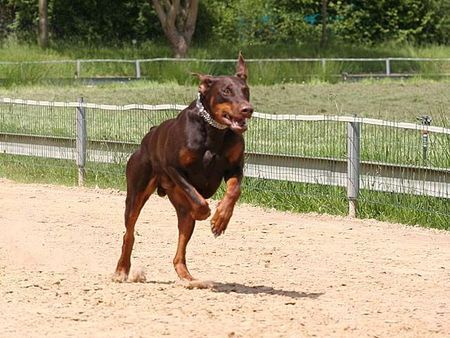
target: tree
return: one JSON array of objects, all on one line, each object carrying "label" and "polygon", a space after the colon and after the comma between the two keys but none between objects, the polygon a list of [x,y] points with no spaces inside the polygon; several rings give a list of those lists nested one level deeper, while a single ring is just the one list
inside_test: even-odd
[{"label": "tree", "polygon": [[48,28],[48,5],[47,0],[39,0],[39,15],[38,36],[38,42],[39,46],[43,48],[47,48],[48,46],[49,41]]},{"label": "tree", "polygon": [[327,33],[328,13],[328,0],[322,0],[321,11],[322,30],[320,42],[320,46],[321,48],[325,48],[327,44]]},{"label": "tree", "polygon": [[171,46],[175,57],[180,58],[185,57],[192,39],[195,29],[197,17],[199,0],[152,0],[155,10],[162,25],[163,31]]}]

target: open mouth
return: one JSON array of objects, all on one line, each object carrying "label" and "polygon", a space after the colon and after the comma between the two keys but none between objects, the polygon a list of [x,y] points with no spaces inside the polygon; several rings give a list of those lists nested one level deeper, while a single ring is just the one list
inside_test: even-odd
[{"label": "open mouth", "polygon": [[229,126],[233,131],[240,132],[244,132],[247,128],[247,118],[239,118],[235,117],[230,114],[226,113],[225,112],[222,116],[225,124]]}]

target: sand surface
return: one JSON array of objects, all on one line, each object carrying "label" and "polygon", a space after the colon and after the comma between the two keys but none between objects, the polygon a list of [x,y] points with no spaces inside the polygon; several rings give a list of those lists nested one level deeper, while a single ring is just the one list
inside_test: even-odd
[{"label": "sand surface", "polygon": [[146,283],[115,283],[110,280],[119,256],[124,227],[123,220],[124,193],[108,190],[20,184],[0,179],[0,337],[158,337],[162,336],[197,337],[450,337],[450,233],[367,220],[353,220],[331,216],[282,213],[238,204],[225,236],[214,239],[207,221],[199,222],[188,248],[188,266],[195,277],[215,282],[212,289],[187,289],[179,285],[171,263],[176,249],[177,228],[175,214],[167,199],[152,196],[144,208],[138,223],[131,270],[146,272]]}]

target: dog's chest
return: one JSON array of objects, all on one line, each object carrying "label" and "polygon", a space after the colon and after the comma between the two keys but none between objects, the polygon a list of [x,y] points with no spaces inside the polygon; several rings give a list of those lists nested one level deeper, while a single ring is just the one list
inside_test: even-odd
[{"label": "dog's chest", "polygon": [[223,156],[217,153],[210,150],[206,150],[204,153],[202,161],[203,167],[205,169],[208,171],[213,169],[218,165],[222,164],[223,160]]}]

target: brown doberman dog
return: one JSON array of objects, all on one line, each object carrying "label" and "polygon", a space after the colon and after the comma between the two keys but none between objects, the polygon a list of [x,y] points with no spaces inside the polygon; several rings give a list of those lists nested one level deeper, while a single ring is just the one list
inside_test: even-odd
[{"label": "brown doberman dog", "polygon": [[115,281],[125,281],[128,277],[131,263],[130,258],[134,241],[134,227],[142,208],[155,189],[160,197],[167,195],[176,210],[179,232],[178,245],[173,264],[180,279],[187,281],[194,280],[186,267],[186,247],[193,232],[196,220],[205,220],[212,214],[207,201],[217,190],[223,179],[226,183],[226,192],[211,220],[211,230],[216,237],[224,233],[232,215],[235,204],[240,195],[244,161],[244,140],[242,134],[247,128],[247,121],[253,113],[253,108],[249,101],[249,89],[247,85],[248,69],[240,53],[235,76],[215,76],[196,74],[200,81],[198,98],[194,101],[175,118],[166,121],[150,130],[144,137],[139,148],[129,159],[126,170],[127,188],[125,215],[126,232],[123,238],[122,252],[116,268]]}]

